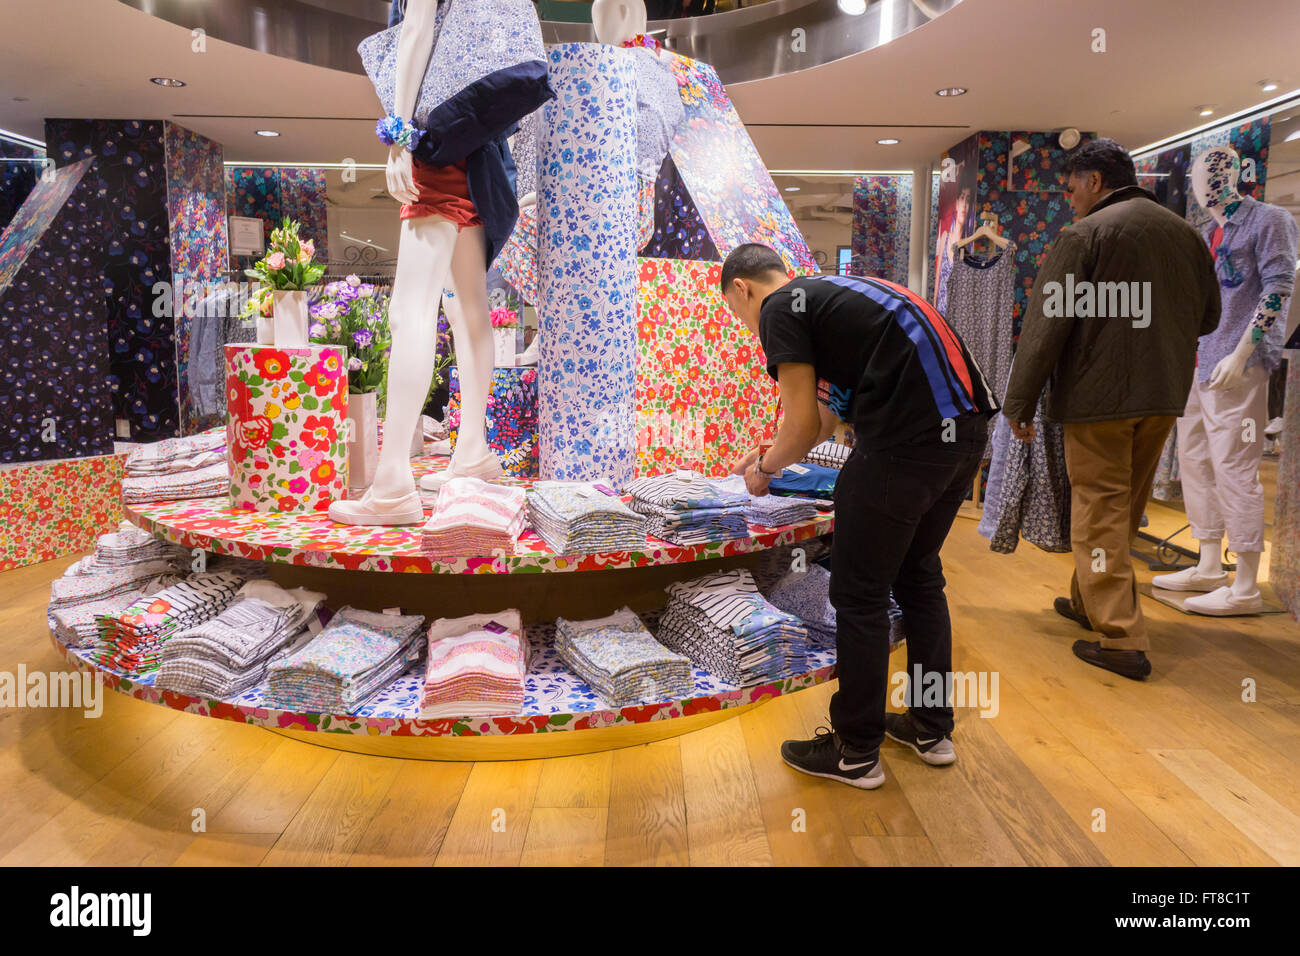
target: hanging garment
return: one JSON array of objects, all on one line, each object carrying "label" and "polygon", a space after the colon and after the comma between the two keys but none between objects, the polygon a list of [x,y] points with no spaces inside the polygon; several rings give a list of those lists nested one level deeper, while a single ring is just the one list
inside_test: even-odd
[{"label": "hanging garment", "polygon": [[1070,488],[1065,462],[1063,425],[1043,421],[1041,403],[1034,421],[1035,437],[1028,444],[1014,437],[1006,416],[998,415],[992,445],[992,455],[983,516],[977,531],[990,541],[990,550],[1001,553],[1013,553],[1021,537],[1048,552],[1063,553],[1071,551],[1070,534]]},{"label": "hanging garment", "polygon": [[1158,501],[1174,504],[1181,504],[1183,500],[1177,438],[1177,428],[1172,429],[1159,459],[1151,496]]},{"label": "hanging garment", "polygon": [[[948,281],[945,318],[964,343],[979,367],[999,403],[1003,400],[1012,357],[1014,289],[1016,275],[1015,244],[1011,243],[992,258],[980,259],[967,250],[957,253]],[[985,457],[990,457],[992,433],[996,423],[990,419],[989,426],[990,445],[986,446]]]}]

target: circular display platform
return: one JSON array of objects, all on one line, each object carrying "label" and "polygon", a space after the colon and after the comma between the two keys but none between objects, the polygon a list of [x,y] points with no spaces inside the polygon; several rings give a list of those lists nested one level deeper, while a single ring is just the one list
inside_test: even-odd
[{"label": "circular display platform", "polygon": [[[670,565],[733,556],[784,546],[828,534],[833,530],[834,516],[826,513],[808,521],[772,529],[752,527],[749,537],[684,547],[650,537],[644,550],[558,556],[531,530],[520,537],[514,553],[460,558],[453,561],[438,561],[421,553],[421,525],[393,527],[355,527],[335,523],[323,512],[280,514],[230,508],[225,496],[157,504],[123,505],[128,520],[151,533],[184,546],[266,562],[312,567],[367,571],[455,574],[565,572]],[[427,457],[411,462],[417,477],[446,467],[447,458]],[[530,481],[505,479],[501,483],[528,487]],[[426,496],[426,518],[430,512],[433,496]]]},{"label": "circular display platform", "polygon": [[51,621],[51,639],[56,649],[75,665],[100,675],[105,687],[139,700],[202,716],[256,725],[322,746],[388,756],[443,760],[519,759],[595,752],[676,736],[734,716],[761,702],[829,680],[834,676],[835,650],[809,645],[804,671],[741,687],[728,684],[698,667],[693,669],[696,695],[686,699],[651,701],[623,707],[609,707],[583,681],[564,667],[552,645],[553,625],[530,626],[526,631],[537,649],[525,683],[525,705],[520,713],[512,715],[423,719],[418,716],[423,675],[411,672],[395,680],[351,715],[288,712],[265,705],[265,687],[257,687],[229,701],[193,696],[155,687],[153,673],[130,677],[95,662],[93,649],[68,646],[54,634]]}]

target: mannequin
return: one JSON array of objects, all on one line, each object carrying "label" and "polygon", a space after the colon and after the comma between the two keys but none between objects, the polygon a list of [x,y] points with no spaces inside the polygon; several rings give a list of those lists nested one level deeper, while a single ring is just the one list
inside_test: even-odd
[{"label": "mannequin", "polygon": [[[428,162],[417,163],[412,154],[424,132],[417,130],[415,146],[390,141],[386,174],[388,192],[403,205],[397,264],[389,315],[392,347],[387,386],[386,440],[382,446],[374,481],[362,499],[334,502],[329,511],[332,520],[353,525],[396,525],[421,523],[424,512],[409,463],[408,449],[418,423],[434,368],[437,318],[440,299],[447,314],[457,354],[461,386],[461,429],[449,469],[440,474],[423,478],[421,488],[435,491],[450,477],[468,476],[489,480],[503,476],[503,469],[486,442],[486,407],[493,369],[493,349],[486,288],[486,272],[489,238],[484,223],[499,231],[504,210],[507,235],[518,207],[501,207],[499,184],[507,184],[509,152],[489,134],[487,144],[471,149],[469,157],[431,155]],[[414,112],[434,48],[438,0],[407,0],[400,14],[394,5],[394,20],[402,15],[390,121],[399,129]],[[500,176],[487,184],[495,202],[491,217],[469,198],[469,178],[489,167]],[[484,121],[496,131],[518,121],[500,108]],[[543,95],[552,95],[544,79],[544,63],[538,61]],[[441,135],[455,137],[456,127],[439,126]]]},{"label": "mannequin", "polygon": [[[1258,474],[1267,420],[1267,379],[1280,360],[1279,345],[1268,332],[1276,326],[1281,330],[1293,288],[1298,232],[1294,219],[1284,210],[1241,195],[1238,186],[1242,162],[1230,147],[1215,147],[1198,158],[1192,168],[1193,194],[1214,220],[1205,238],[1215,256],[1223,307],[1219,328],[1199,341],[1197,372],[1184,416],[1178,420],[1178,450],[1187,514],[1200,547],[1197,566],[1152,579],[1155,586],[1171,590],[1207,592],[1185,600],[1186,609],[1215,616],[1257,613],[1263,607],[1257,581],[1264,540],[1264,497]],[[1225,530],[1229,549],[1237,554],[1237,574],[1230,586],[1221,559]]]},{"label": "mannequin", "polygon": [[598,41],[605,44],[619,46],[639,35],[644,35],[647,27],[647,13],[642,0],[595,0],[592,6],[592,21]]}]

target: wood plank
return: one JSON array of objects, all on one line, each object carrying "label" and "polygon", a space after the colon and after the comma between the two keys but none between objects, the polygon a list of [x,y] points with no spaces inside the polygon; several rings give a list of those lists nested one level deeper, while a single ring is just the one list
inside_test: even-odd
[{"label": "wood plank", "polygon": [[857,859],[865,866],[882,867],[940,867],[944,863],[929,839],[924,836],[855,836],[850,838],[850,845]]},{"label": "wood plank", "polygon": [[573,867],[603,866],[605,857],[608,809],[602,807],[535,807],[530,816],[527,836],[520,862],[520,866]]},{"label": "wood plank", "polygon": [[600,753],[550,759],[543,762],[535,803],[536,807],[557,808],[608,807],[614,758],[614,751]]},{"label": "wood plank", "polygon": [[337,866],[345,864],[360,843],[370,822],[396,777],[401,765],[395,760],[341,752],[263,860],[262,866]]},{"label": "wood plank", "polygon": [[730,720],[679,738],[689,847],[690,863],[696,866],[737,866],[772,865],[772,856],[767,842],[762,813],[743,733],[736,720]]},{"label": "wood plank", "polygon": [[805,690],[793,695],[779,697],[738,718],[755,774],[755,782],[769,847],[774,863],[779,866],[852,866],[858,863],[844,832],[838,807],[846,798],[847,786],[800,773],[788,767],[781,758],[779,748],[783,740],[806,735],[796,699]]},{"label": "wood plank", "polygon": [[250,867],[259,865],[279,837],[279,833],[260,834],[250,833],[204,833],[194,837],[186,848],[176,859],[174,865],[184,867]]},{"label": "wood plank", "polygon": [[522,856],[541,770],[541,761],[501,761],[474,763],[435,862],[436,866],[518,865]]},{"label": "wood plank", "polygon": [[336,752],[288,740],[280,740],[264,764],[249,780],[208,822],[208,833],[282,833],[340,755]]},{"label": "wood plank", "polygon": [[1260,788],[1208,750],[1154,750],[1154,756],[1272,858],[1282,865],[1300,866],[1300,817],[1285,808]]},{"label": "wood plank", "polygon": [[606,864],[613,866],[683,866],[689,863],[688,843],[681,759],[678,739],[664,741],[615,751],[607,828]]},{"label": "wood plank", "polygon": [[378,809],[369,822],[365,834],[348,861],[349,865],[372,866],[431,866],[436,859],[472,768],[471,763],[460,763],[410,760],[397,762],[398,772]]}]

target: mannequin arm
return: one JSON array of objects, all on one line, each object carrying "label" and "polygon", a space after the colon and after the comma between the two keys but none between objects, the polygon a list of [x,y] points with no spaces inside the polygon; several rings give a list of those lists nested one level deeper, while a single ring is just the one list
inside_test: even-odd
[{"label": "mannequin arm", "polygon": [[1216,389],[1228,389],[1236,387],[1242,379],[1248,361],[1258,344],[1281,315],[1285,313],[1288,296],[1277,293],[1266,293],[1260,300],[1254,317],[1233,352],[1220,361],[1212,372],[1209,387]]},{"label": "mannequin arm", "polygon": [[[395,85],[394,108],[396,115],[410,121],[432,52],[437,0],[409,0],[398,41],[398,61]],[[387,163],[386,182],[389,193],[400,202],[415,203],[419,195],[414,187],[411,153],[402,146],[390,146]]]}]

